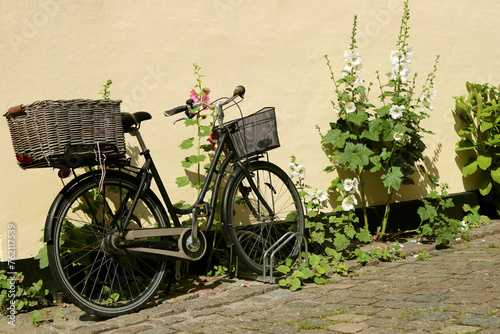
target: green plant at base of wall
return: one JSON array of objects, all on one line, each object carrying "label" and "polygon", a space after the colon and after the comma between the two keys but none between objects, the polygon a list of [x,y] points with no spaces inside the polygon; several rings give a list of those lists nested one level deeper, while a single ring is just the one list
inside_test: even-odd
[{"label": "green plant at base of wall", "polygon": [[29,287],[25,287],[23,283],[24,277],[23,273],[15,273],[15,275],[9,274],[4,270],[0,270],[0,313],[5,315],[13,312],[17,313],[21,310],[25,310],[35,308],[49,303],[46,297],[49,293],[49,289],[43,289],[43,282],[41,279],[34,283]]},{"label": "green plant at base of wall", "polygon": [[497,208],[497,212],[500,212],[500,87],[496,87],[488,84],[475,84],[467,82],[466,87],[468,92],[468,96],[463,96],[455,97],[455,107],[454,112],[457,117],[463,121],[457,133],[463,138],[457,143],[456,152],[469,152],[473,155],[462,168],[463,177],[467,177],[481,171],[483,172],[483,177],[479,185],[479,190],[482,195]]}]

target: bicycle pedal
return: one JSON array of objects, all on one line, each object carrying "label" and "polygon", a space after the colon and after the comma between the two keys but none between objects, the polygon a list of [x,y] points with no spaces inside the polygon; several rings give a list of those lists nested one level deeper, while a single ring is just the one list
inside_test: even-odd
[{"label": "bicycle pedal", "polygon": [[209,211],[207,203],[201,203],[196,205],[197,211],[196,209],[197,213],[196,215],[198,218],[203,217],[208,217],[208,211]]}]

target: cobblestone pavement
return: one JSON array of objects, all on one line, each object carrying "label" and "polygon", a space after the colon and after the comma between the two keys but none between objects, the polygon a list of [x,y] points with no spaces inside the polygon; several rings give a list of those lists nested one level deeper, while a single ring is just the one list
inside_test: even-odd
[{"label": "cobblestone pavement", "polygon": [[310,334],[333,333],[387,334],[398,333],[500,333],[500,236],[497,223],[488,229],[495,229],[494,234],[478,235],[470,242],[457,244],[447,250],[429,251],[430,257],[420,260],[410,255],[404,260],[374,264],[357,269],[354,276],[334,278],[333,282],[322,286],[311,284],[296,292],[281,289],[277,286],[249,280],[216,278],[209,278],[207,284],[187,285],[174,297],[157,301],[158,305],[143,310],[137,313],[99,321],[70,305],[63,307],[59,306],[43,309],[41,317],[51,321],[36,327],[28,323],[30,313],[17,315],[15,330],[7,325],[4,318],[0,323],[0,332],[11,333],[105,333],[109,334],[130,333],[152,334],[157,333],[273,333],[280,334],[295,333]]}]

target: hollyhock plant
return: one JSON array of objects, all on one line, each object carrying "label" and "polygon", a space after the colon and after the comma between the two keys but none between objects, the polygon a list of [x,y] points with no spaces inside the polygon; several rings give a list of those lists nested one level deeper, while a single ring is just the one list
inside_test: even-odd
[{"label": "hollyhock plant", "polygon": [[[410,177],[416,170],[420,170],[417,165],[422,163],[425,146],[422,139],[424,133],[432,133],[421,127],[421,121],[428,117],[427,111],[432,110],[431,104],[435,99],[434,80],[439,57],[435,60],[434,69],[429,74],[419,96],[417,92],[416,73],[412,77],[411,67],[413,63],[413,48],[409,43],[409,24],[410,13],[407,0],[404,4],[404,11],[397,40],[395,44],[395,49],[389,52],[390,67],[386,74],[388,82],[383,84],[377,71],[380,90],[379,101],[381,105],[376,107],[368,99],[372,83],[364,87],[364,81],[361,75],[363,68],[361,53],[356,44],[357,19],[355,15],[350,46],[345,52],[341,71],[342,77],[336,81],[329,59],[325,56],[335,88],[336,98],[332,103],[337,122],[330,122],[330,129],[324,135],[318,127],[322,140],[322,146],[330,161],[330,165],[324,171],[329,172],[337,171],[339,178],[333,180],[330,190],[340,191],[342,195],[338,200],[351,210],[355,199],[348,191],[353,188],[350,180],[353,173],[359,184],[359,191],[357,195],[363,210],[364,226],[368,231],[368,223],[364,177],[378,171],[382,172],[381,180],[386,190],[386,211],[382,222],[378,227],[377,237],[384,237],[393,193],[400,190],[401,185],[415,183]],[[341,173],[350,173],[347,178]],[[345,181],[339,182],[342,177]]]}]

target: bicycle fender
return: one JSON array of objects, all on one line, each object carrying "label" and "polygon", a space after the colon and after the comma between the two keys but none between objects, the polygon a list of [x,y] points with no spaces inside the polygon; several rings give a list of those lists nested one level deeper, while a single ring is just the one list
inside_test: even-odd
[{"label": "bicycle fender", "polygon": [[[63,202],[67,194],[71,192],[74,187],[84,180],[91,177],[100,177],[102,171],[92,171],[78,176],[69,182],[56,196],[50,208],[45,222],[44,235],[44,242],[48,243],[52,243],[53,233],[53,228],[54,222],[56,217],[55,216],[60,206]],[[132,175],[125,173],[117,171],[111,170],[107,170],[105,175],[115,177],[119,176],[123,178],[135,179]]]}]

